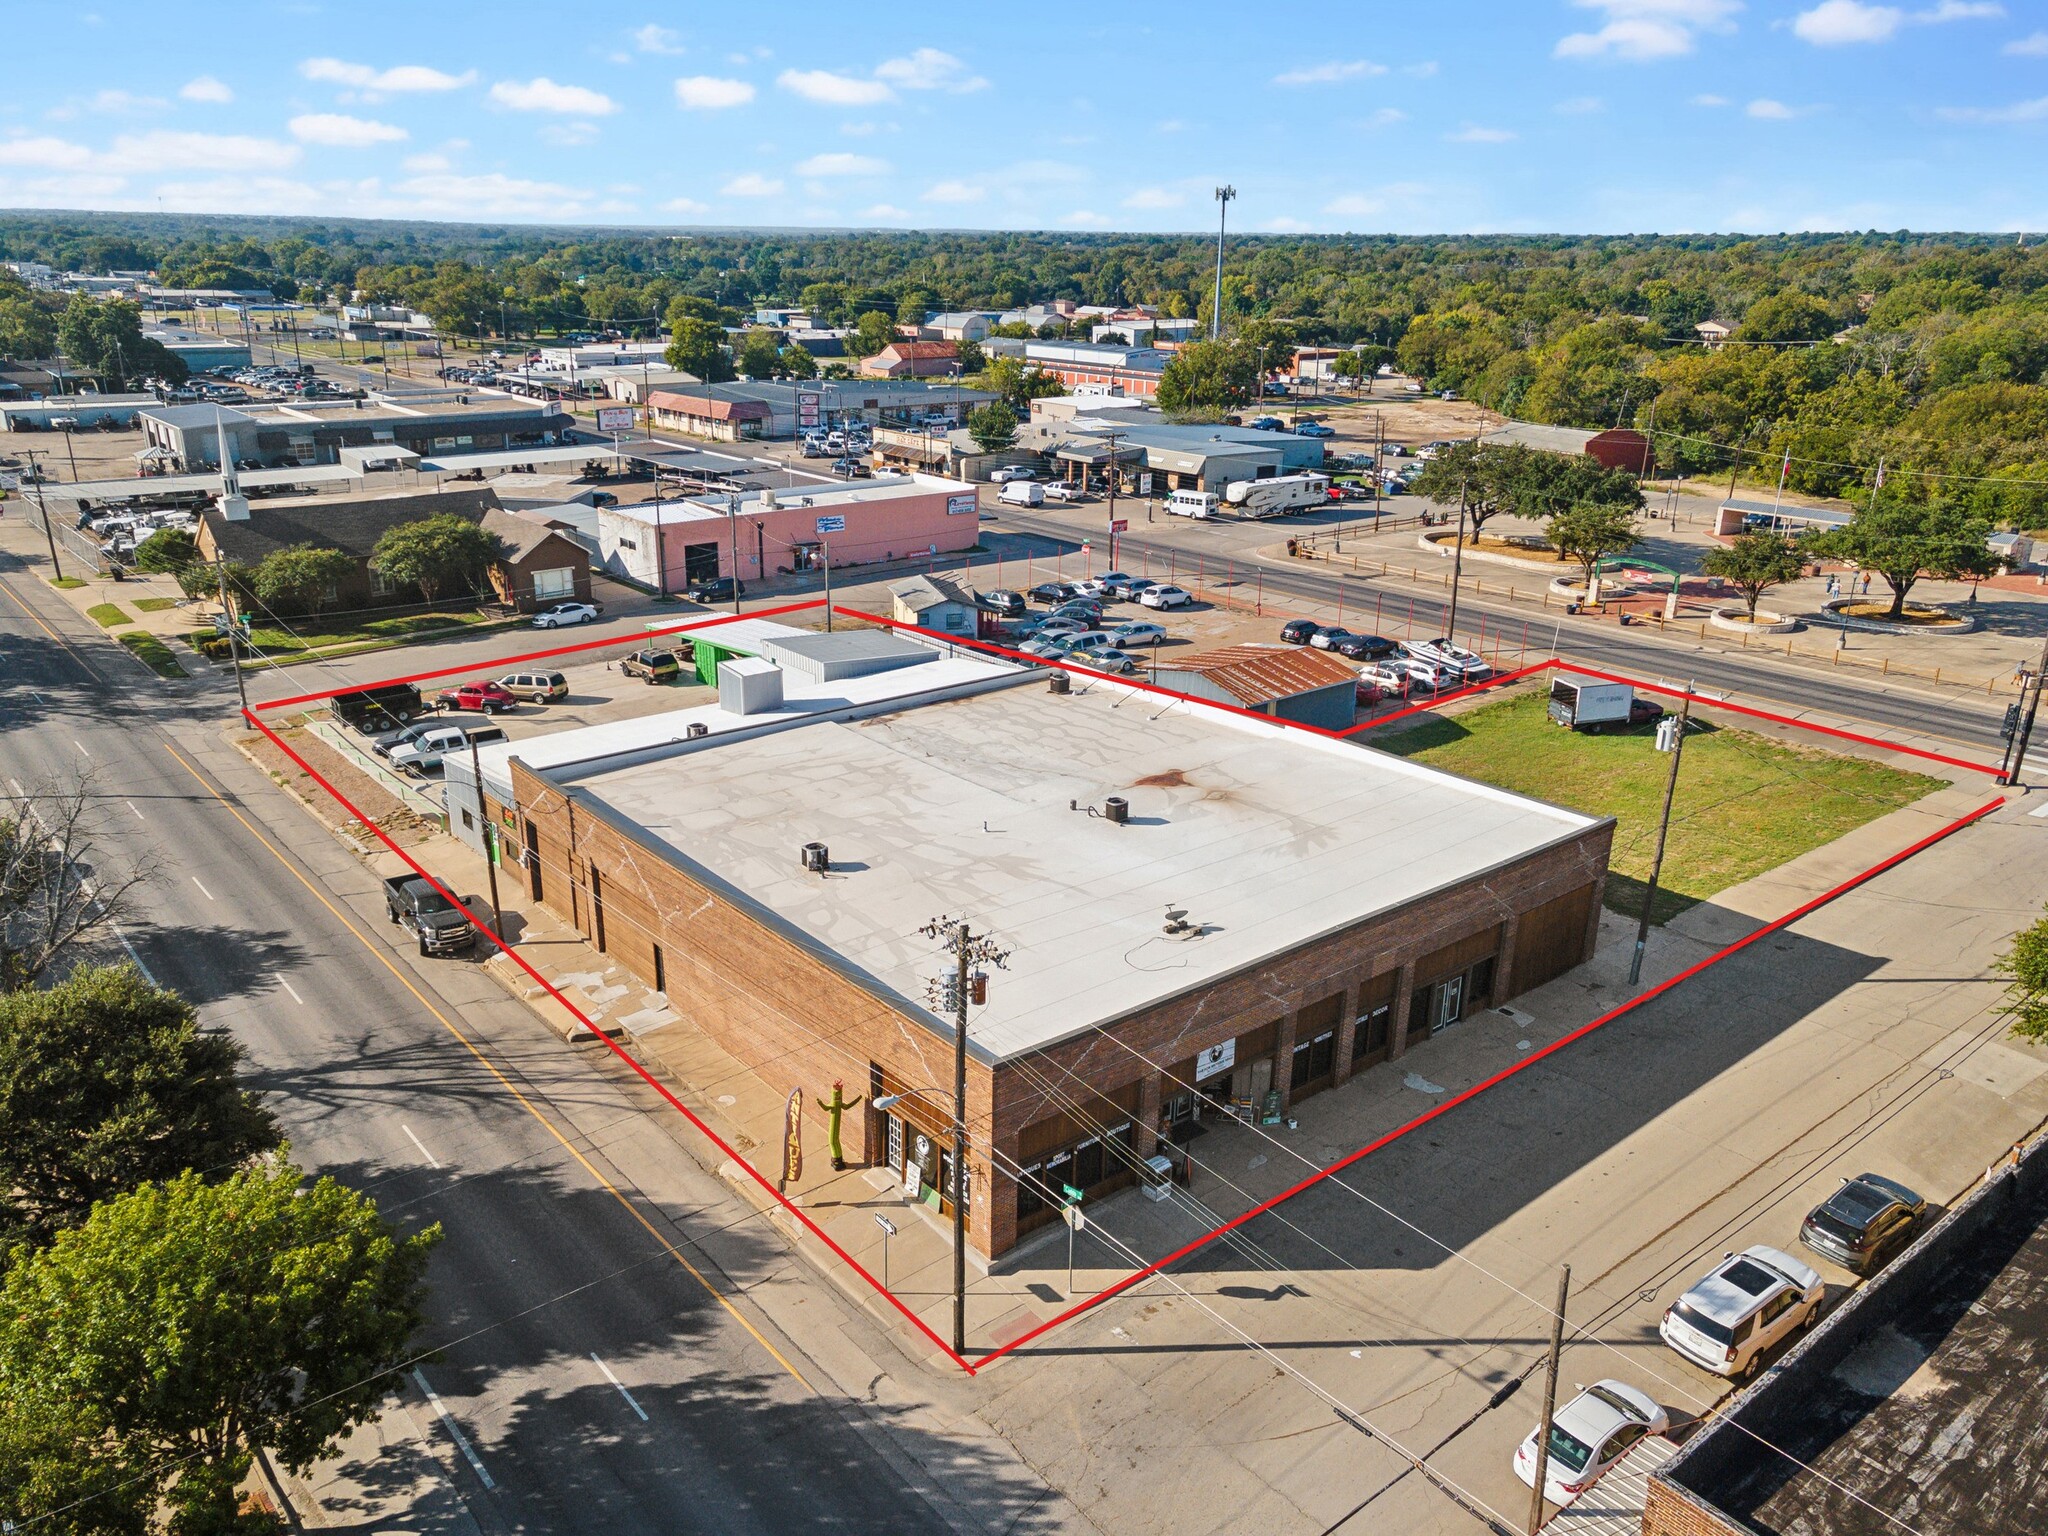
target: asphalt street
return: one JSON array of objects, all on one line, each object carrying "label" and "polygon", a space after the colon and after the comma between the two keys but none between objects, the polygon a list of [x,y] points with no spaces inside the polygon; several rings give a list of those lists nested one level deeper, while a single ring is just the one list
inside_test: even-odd
[{"label": "asphalt street", "polygon": [[[561,1047],[472,963],[414,961],[376,917],[374,876],[225,744],[220,679],[165,685],[93,634],[12,557],[0,559],[0,778],[27,786],[88,772],[101,811],[103,863],[154,869],[124,940],[152,976],[197,1002],[207,1023],[232,1029],[251,1052],[250,1070],[305,1165],[373,1192],[386,1212],[409,1227],[441,1224],[427,1342],[440,1351],[409,1384],[418,1423],[434,1425],[434,1453],[483,1530],[778,1531],[814,1526],[823,1510],[843,1529],[923,1532],[950,1528],[916,1485],[924,1449],[849,1413],[818,1367],[749,1300],[747,1288],[779,1281],[787,1257],[727,1189],[682,1154],[639,1085]],[[990,1466],[981,1494],[1002,1505],[1008,1473]],[[449,1412],[445,1420],[420,1395],[422,1380]]]}]

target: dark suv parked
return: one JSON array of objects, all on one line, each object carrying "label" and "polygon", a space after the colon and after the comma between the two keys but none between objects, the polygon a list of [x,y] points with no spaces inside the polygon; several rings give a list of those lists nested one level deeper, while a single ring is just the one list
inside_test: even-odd
[{"label": "dark suv parked", "polygon": [[737,587],[737,595],[743,597],[745,593],[744,582],[736,582],[732,577],[717,577],[690,585],[687,595],[691,601],[702,603],[728,602],[732,600]]}]

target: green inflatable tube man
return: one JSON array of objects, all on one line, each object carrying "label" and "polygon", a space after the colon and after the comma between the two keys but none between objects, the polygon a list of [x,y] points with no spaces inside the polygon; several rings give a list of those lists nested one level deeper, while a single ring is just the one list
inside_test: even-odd
[{"label": "green inflatable tube man", "polygon": [[818,1101],[818,1107],[828,1115],[829,1146],[832,1166],[835,1171],[843,1171],[846,1166],[842,1151],[841,1134],[842,1116],[844,1112],[857,1106],[863,1101],[859,1095],[849,1102],[844,1098],[843,1080],[834,1080],[831,1102]]}]

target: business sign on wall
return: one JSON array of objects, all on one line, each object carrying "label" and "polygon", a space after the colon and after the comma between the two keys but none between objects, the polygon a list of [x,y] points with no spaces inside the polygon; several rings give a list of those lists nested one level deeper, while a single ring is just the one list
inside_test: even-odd
[{"label": "business sign on wall", "polygon": [[823,420],[823,395],[821,390],[799,388],[796,393],[797,423],[799,429],[806,430],[821,427]]},{"label": "business sign on wall", "polygon": [[973,515],[978,513],[979,505],[978,493],[971,492],[949,496],[947,502],[947,515]]},{"label": "business sign on wall", "polygon": [[629,406],[599,407],[596,414],[597,428],[602,433],[619,433],[632,431],[634,425],[635,411]]},{"label": "business sign on wall", "polygon": [[841,515],[819,516],[816,520],[816,531],[820,534],[824,534],[844,531],[846,524],[845,517]]},{"label": "business sign on wall", "polygon": [[1195,1071],[1195,1080],[1199,1082],[1232,1068],[1235,1061],[1236,1041],[1234,1038],[1202,1051],[1198,1056]]}]

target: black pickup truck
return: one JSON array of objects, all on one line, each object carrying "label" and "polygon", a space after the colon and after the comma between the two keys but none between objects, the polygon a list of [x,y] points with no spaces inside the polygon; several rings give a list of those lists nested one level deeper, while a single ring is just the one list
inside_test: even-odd
[{"label": "black pickup truck", "polygon": [[407,873],[383,881],[390,922],[403,925],[416,935],[421,955],[448,954],[470,949],[476,941],[476,932],[461,910],[423,877]]}]

